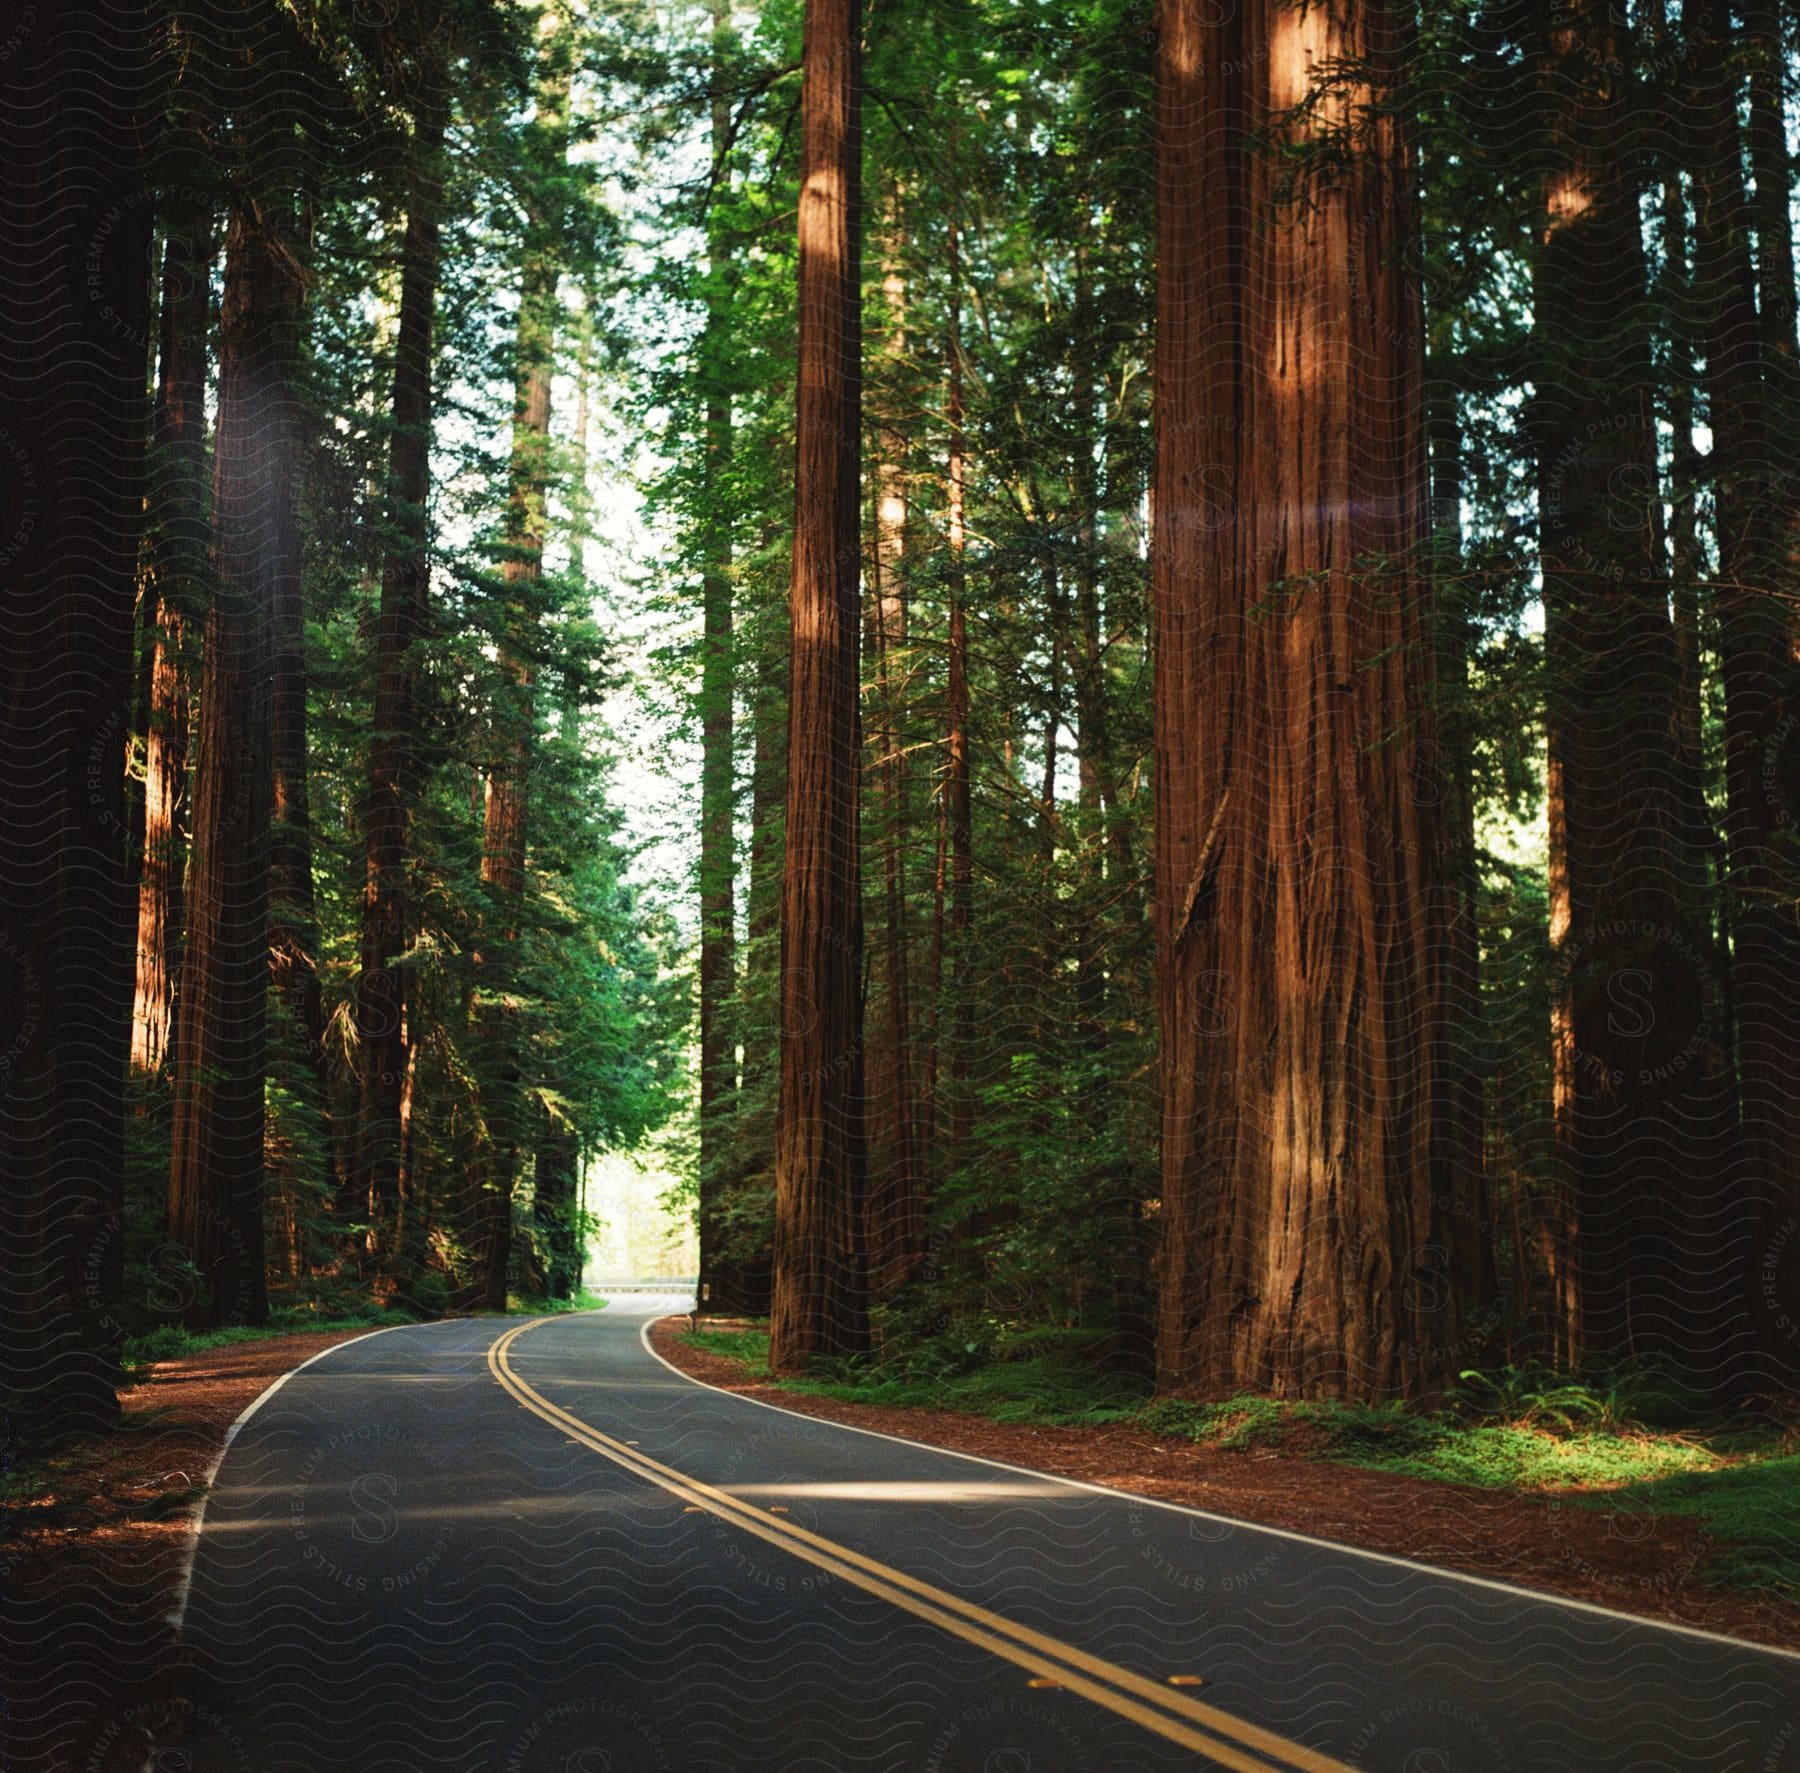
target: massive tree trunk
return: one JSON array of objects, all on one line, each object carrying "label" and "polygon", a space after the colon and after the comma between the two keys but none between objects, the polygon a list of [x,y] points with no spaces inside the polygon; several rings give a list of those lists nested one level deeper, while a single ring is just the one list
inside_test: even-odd
[{"label": "massive tree trunk", "polygon": [[73,0],[39,12],[11,38],[0,123],[7,172],[0,238],[9,272],[1,296],[6,512],[0,535],[9,579],[7,637],[0,670],[0,1048],[6,1081],[0,1111],[0,1442],[11,1452],[111,1420],[122,1245],[122,1120],[130,993],[124,770],[145,434],[151,225],[136,154],[152,81],[150,8],[121,0]]},{"label": "massive tree trunk", "polygon": [[491,896],[494,923],[481,957],[485,992],[495,1004],[484,1017],[493,1060],[479,1188],[479,1300],[488,1310],[505,1311],[512,1228],[512,1195],[525,1131],[522,1069],[511,1014],[497,1004],[506,992],[520,933],[520,911],[525,888],[529,780],[536,728],[536,647],[547,522],[563,171],[567,148],[571,74],[569,22],[552,6],[540,26],[543,63],[537,100],[535,179],[527,225],[517,330],[510,498],[502,575],[506,628],[499,650],[495,724],[485,786],[482,879]]},{"label": "massive tree trunk", "polygon": [[[188,931],[178,1004],[176,1105],[168,1201],[169,1235],[193,1262],[200,1287],[185,1314],[194,1325],[259,1322],[266,1313],[263,1239],[265,1034],[269,985],[275,621],[295,566],[293,412],[297,320],[301,309],[292,187],[280,188],[288,163],[280,113],[269,110],[248,128],[227,239],[215,456],[215,597],[207,622],[196,762]],[[240,46],[261,71],[286,61],[286,26],[273,13],[259,13]]]},{"label": "massive tree trunk", "polygon": [[776,1138],[776,1223],[770,1365],[778,1371],[799,1371],[813,1356],[855,1354],[868,1346],[863,1199],[866,1158],[863,1118],[862,959],[858,798],[859,759],[860,251],[859,9],[848,0],[807,0],[804,36],[796,412],[796,510],[790,603],[792,623],[786,845],[782,900],[781,1069]]},{"label": "massive tree trunk", "polygon": [[[1162,987],[1164,1273],[1158,1362],[1166,1386],[1375,1397],[1425,1390],[1443,1377],[1456,1333],[1448,1225],[1463,1179],[1443,1175],[1437,1073],[1443,1047],[1445,907],[1438,877],[1430,608],[1417,557],[1427,513],[1418,301],[1401,268],[1413,223],[1407,149],[1397,119],[1374,108],[1401,48],[1403,9],[1374,2],[1307,9],[1259,0],[1223,26],[1196,0],[1163,0],[1159,34],[1159,281],[1155,527],[1158,956]],[[1283,156],[1239,148],[1245,129],[1302,130],[1281,118],[1328,63],[1367,57],[1376,91],[1353,83],[1326,94],[1311,126],[1343,126],[1342,154],[1320,157],[1295,200],[1282,200]]]},{"label": "massive tree trunk", "polygon": [[1598,0],[1545,25],[1538,53],[1546,173],[1534,265],[1535,430],[1547,652],[1556,1133],[1575,1254],[1576,1319],[1568,1334],[1574,1356],[1601,1365],[1652,1354],[1709,1366],[1720,1351],[1719,1178],[1731,1113],[1705,912],[1705,882],[1677,728],[1679,678],[1662,546],[1639,202],[1621,152],[1626,99],[1618,73],[1628,46]]},{"label": "massive tree trunk", "polygon": [[171,218],[164,251],[157,402],[153,425],[153,471],[147,508],[153,525],[143,602],[150,638],[150,680],[146,714],[143,853],[137,892],[136,970],[131,1051],[133,1066],[146,1077],[157,1077],[170,1063],[170,1039],[184,910],[191,679],[204,612],[203,574],[209,529],[207,520],[205,383],[212,251],[212,215],[196,210]]},{"label": "massive tree trunk", "polygon": [[714,0],[711,128],[715,197],[708,219],[707,319],[700,345],[700,370],[707,387],[702,444],[702,610],[701,709],[702,743],[699,876],[700,921],[700,1194],[698,1217],[700,1297],[715,1311],[733,1313],[745,1310],[741,1273],[721,1248],[726,1234],[721,1199],[735,1147],[731,1124],[737,1101],[737,1031],[733,1015],[737,984],[732,514],[725,504],[732,445],[732,407],[727,374],[735,278],[730,243],[716,207],[729,194],[730,104],[726,92],[729,11],[723,0]]},{"label": "massive tree trunk", "polygon": [[876,775],[882,893],[881,989],[884,1013],[868,1066],[873,1127],[866,1216],[871,1288],[877,1297],[889,1298],[911,1278],[922,1250],[922,1190],[919,1160],[919,1117],[914,1085],[913,1024],[905,860],[908,778],[902,729],[908,612],[903,575],[907,528],[906,438],[892,409],[900,394],[893,384],[904,352],[907,288],[898,256],[903,239],[899,189],[891,192],[884,236],[883,288],[888,315],[886,410],[877,428],[878,458],[874,474],[874,526],[868,627],[875,658],[875,719],[870,752]]},{"label": "massive tree trunk", "polygon": [[[1800,1335],[1792,1316],[1800,1290],[1800,863],[1793,835],[1800,816],[1800,623],[1783,597],[1793,587],[1787,547],[1794,520],[1791,492],[1776,477],[1778,425],[1769,376],[1787,373],[1781,354],[1791,334],[1792,257],[1763,229],[1765,311],[1759,324],[1749,243],[1757,218],[1742,181],[1737,83],[1730,73],[1731,33],[1724,7],[1703,2],[1690,8],[1695,134],[1690,160],[1695,204],[1696,283],[1705,325],[1706,382],[1720,583],[1714,597],[1725,698],[1728,873],[1743,1182],[1720,1202],[1726,1228],[1714,1252],[1725,1271],[1749,1276],[1746,1311],[1754,1315],[1765,1352],[1791,1378],[1800,1368]],[[1785,157],[1765,143],[1761,157],[1770,177],[1785,174]]]},{"label": "massive tree trunk", "polygon": [[[290,410],[286,468],[290,478],[282,527],[271,541],[270,566],[273,574],[272,645],[272,791],[270,861],[270,984],[290,1024],[289,1040],[297,1041],[300,1069],[282,1080],[318,1113],[326,1108],[327,1090],[321,983],[318,968],[319,931],[314,888],[307,701],[306,629],[301,580],[301,547],[294,480],[300,472],[300,455]],[[295,310],[289,321],[295,354],[287,379],[298,388],[298,346],[305,319],[306,262],[310,257],[312,218],[307,204],[298,215],[288,248],[296,256]]]},{"label": "massive tree trunk", "polygon": [[396,966],[411,936],[407,889],[411,820],[420,762],[419,647],[429,624],[430,556],[429,516],[433,341],[438,277],[443,142],[448,112],[442,63],[434,59],[423,72],[424,92],[414,119],[392,402],[393,431],[389,464],[389,545],[384,559],[375,647],[375,685],[369,795],[364,821],[365,878],[356,1013],[358,1044],[358,1122],[349,1205],[368,1220],[376,1256],[395,1266],[406,1174],[402,1108],[412,1046],[404,972]]}]

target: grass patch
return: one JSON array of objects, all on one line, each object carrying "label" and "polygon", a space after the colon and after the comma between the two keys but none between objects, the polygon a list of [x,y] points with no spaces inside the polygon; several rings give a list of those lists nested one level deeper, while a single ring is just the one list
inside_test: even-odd
[{"label": "grass patch", "polygon": [[[778,1389],[861,1404],[932,1409],[981,1416],[1000,1423],[1093,1426],[1129,1420],[1143,1406],[1149,1387],[1144,1383],[1095,1371],[1090,1355],[1092,1336],[1039,1335],[1002,1348],[986,1363],[957,1370],[940,1351],[928,1351],[911,1362],[878,1364],[872,1360],[822,1362],[815,1375],[771,1380]],[[767,1331],[743,1329],[684,1333],[684,1342],[737,1362],[759,1378],[769,1379]]]},{"label": "grass patch", "polygon": [[509,1295],[509,1312],[542,1316],[605,1309],[610,1301],[604,1297],[581,1289],[568,1299],[552,1298],[529,1295]]},{"label": "grass patch", "polygon": [[1675,1476],[1630,1488],[1606,1500],[1612,1504],[1655,1514],[1694,1516],[1718,1548],[1713,1572],[1730,1582],[1791,1602],[1800,1600],[1800,1453],[1788,1452],[1748,1460],[1711,1471]]},{"label": "grass patch", "polygon": [[365,1309],[331,1313],[300,1307],[282,1307],[272,1310],[266,1323],[256,1326],[231,1326],[197,1332],[180,1325],[162,1325],[126,1340],[120,1359],[126,1376],[159,1362],[181,1358],[232,1345],[288,1335],[393,1327],[421,1321],[414,1315],[396,1309],[370,1306]]}]

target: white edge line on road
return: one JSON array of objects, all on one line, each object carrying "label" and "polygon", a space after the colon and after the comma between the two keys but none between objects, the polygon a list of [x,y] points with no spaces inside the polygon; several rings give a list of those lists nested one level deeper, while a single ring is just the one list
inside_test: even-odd
[{"label": "white edge line on road", "polygon": [[658,1319],[646,1318],[638,1336],[646,1352],[680,1379],[732,1399],[783,1414],[1016,1474],[1035,1477],[1117,1500],[1135,1502],[1267,1537],[1272,1537],[1530,1601],[1536,1601],[1617,1621],[1800,1663],[1800,1650],[1790,1650],[1670,1621],[1630,1613],[1599,1604],[1386,1553],[1216,1513],[1190,1505],[1011,1464],[877,1430],[808,1414],[700,1380],[673,1365],[650,1344],[649,1330]]},{"label": "white edge line on road", "polygon": [[[200,1535],[210,1494],[223,1460],[239,1431],[262,1406],[291,1379],[325,1357],[354,1344],[397,1330],[421,1328],[430,1322],[464,1322],[468,1319],[442,1319],[410,1324],[388,1325],[353,1336],[320,1350],[276,1378],[245,1407],[227,1428],[219,1450],[211,1462],[203,1481],[201,1498],[194,1512],[175,1603],[165,1620],[178,1635],[181,1631],[189,1598]],[[305,1334],[305,1330],[295,1330],[293,1334]]]}]

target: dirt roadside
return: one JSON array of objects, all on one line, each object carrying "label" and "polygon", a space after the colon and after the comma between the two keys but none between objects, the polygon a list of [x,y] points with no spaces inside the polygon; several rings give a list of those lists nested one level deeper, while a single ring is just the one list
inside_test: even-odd
[{"label": "dirt roadside", "polygon": [[315,1354],[366,1332],[293,1334],[231,1345],[147,1367],[121,1396],[122,1422],[114,1433],[72,1444],[47,1462],[42,1487],[8,1510],[0,1537],[0,1589],[6,1597],[0,1636],[0,1702],[7,1712],[7,1766],[84,1773],[141,1773],[149,1735],[183,1707],[179,1642],[168,1618],[177,1602],[205,1484],[232,1422],[271,1384]]},{"label": "dirt roadside", "polygon": [[855,1404],[789,1392],[745,1377],[743,1366],[680,1340],[688,1320],[674,1316],[652,1326],[650,1344],[666,1361],[698,1380],[801,1413],[1322,1538],[1781,1648],[1800,1646],[1800,1607],[1758,1597],[1709,1577],[1713,1548],[1690,1518],[1617,1512],[1558,1497],[1439,1483],[1278,1454],[1225,1452],[1124,1427],[1014,1426],[944,1411]]}]

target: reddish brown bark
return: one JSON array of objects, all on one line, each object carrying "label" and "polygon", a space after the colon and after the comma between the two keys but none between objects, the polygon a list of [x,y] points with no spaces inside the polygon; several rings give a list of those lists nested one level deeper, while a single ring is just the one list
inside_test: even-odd
[{"label": "reddish brown bark", "polygon": [[860,9],[848,0],[808,0],[804,33],[796,398],[796,509],[790,605],[792,621],[786,843],[782,906],[781,1072],[776,1135],[776,1216],[770,1366],[792,1372],[816,1356],[853,1354],[867,1347],[863,1198],[866,1163],[863,1116],[862,955],[858,798],[859,756],[860,134],[859,123]]},{"label": "reddish brown bark", "polygon": [[358,1124],[349,1203],[352,1212],[368,1215],[373,1246],[393,1253],[405,1177],[403,1106],[410,1061],[404,974],[395,966],[411,939],[407,886],[411,815],[417,784],[420,745],[417,649],[429,623],[429,518],[433,339],[439,262],[440,158],[447,117],[440,66],[426,70],[427,92],[415,118],[392,400],[393,433],[389,463],[389,545],[384,558],[375,645],[375,680],[369,797],[365,814],[361,971],[357,986]]},{"label": "reddish brown bark", "polygon": [[1597,2],[1560,15],[1539,39],[1540,119],[1548,164],[1534,258],[1535,433],[1546,614],[1556,1126],[1574,1307],[1565,1342],[1572,1357],[1601,1365],[1653,1354],[1706,1365],[1717,1352],[1723,1286],[1718,1189],[1732,1118],[1704,899],[1705,879],[1679,737],[1679,675],[1661,542],[1644,262],[1636,191],[1622,153],[1626,97],[1617,72],[1629,52],[1611,13]]},{"label": "reddish brown bark", "polygon": [[[266,1313],[263,1240],[264,1131],[273,757],[273,619],[294,552],[292,424],[295,324],[300,305],[290,212],[277,199],[239,199],[230,217],[220,329],[219,401],[215,453],[215,597],[207,620],[196,759],[188,931],[178,1004],[176,1104],[168,1200],[169,1235],[189,1256],[201,1285],[186,1314],[194,1325],[260,1321]],[[267,53],[282,31],[272,19],[256,46]]]},{"label": "reddish brown bark", "polygon": [[955,238],[952,234],[952,302],[948,349],[949,363],[947,493],[947,537],[950,556],[946,705],[945,784],[949,873],[948,989],[950,997],[948,1043],[949,1096],[944,1167],[950,1173],[966,1158],[973,1119],[969,1088],[973,1058],[974,1021],[972,944],[974,899],[969,661],[965,556],[966,445]]},{"label": "reddish brown bark", "polygon": [[[729,324],[735,280],[731,244],[713,209],[709,214],[707,319],[700,346],[700,370],[708,385],[702,442],[702,571],[700,899],[700,1063],[699,1294],[711,1311],[736,1312],[746,1308],[743,1266],[727,1257],[723,1194],[727,1185],[738,1087],[737,1037],[734,1010],[738,968],[736,921],[733,523],[723,504],[733,442],[733,414],[728,382]],[[715,0],[712,9],[714,93],[710,121],[715,184],[728,194],[731,115],[725,88],[730,25],[726,0]]]},{"label": "reddish brown bark", "polygon": [[566,156],[571,79],[569,21],[554,8],[546,8],[540,28],[543,69],[538,88],[536,141],[541,183],[530,202],[517,331],[511,481],[502,582],[507,630],[499,646],[494,728],[484,791],[482,879],[491,898],[491,935],[480,956],[490,1008],[484,1013],[485,1039],[495,1053],[491,1088],[484,1108],[487,1130],[477,1184],[478,1297],[488,1309],[505,1310],[512,1237],[512,1197],[525,1130],[522,1078],[510,1015],[497,1004],[506,992],[525,884],[529,780],[536,728],[536,645],[550,475],[551,407],[560,266],[561,176]]},{"label": "reddish brown bark", "polygon": [[878,459],[874,474],[874,513],[868,631],[875,660],[874,723],[869,750],[876,778],[882,915],[879,981],[884,1013],[868,1059],[871,1147],[866,1219],[871,1287],[876,1297],[889,1297],[911,1278],[923,1249],[923,1193],[914,1058],[913,998],[905,860],[908,783],[902,722],[904,717],[908,614],[904,570],[908,506],[904,435],[891,407],[898,395],[892,383],[904,351],[907,289],[898,257],[903,238],[899,191],[891,193],[884,244],[884,291],[890,328],[885,412],[877,427]]},{"label": "reddish brown bark", "polygon": [[[1763,141],[1759,156],[1764,176],[1780,180],[1781,222],[1756,214],[1740,173],[1739,86],[1730,68],[1735,45],[1725,7],[1701,2],[1687,14],[1695,54],[1693,171],[1696,285],[1703,312],[1720,583],[1713,598],[1725,695],[1728,891],[1732,946],[1732,1005],[1741,1111],[1741,1182],[1717,1204],[1723,1224],[1711,1245],[1723,1269],[1749,1276],[1746,1310],[1753,1315],[1765,1353],[1791,1379],[1800,1369],[1800,1332],[1793,1315],[1800,1284],[1800,1076],[1800,859],[1794,844],[1800,813],[1800,622],[1791,603],[1790,539],[1795,520],[1792,489],[1777,472],[1778,392],[1789,371],[1785,358],[1792,336],[1793,267],[1786,215],[1786,154]],[[1759,221],[1764,264],[1764,311],[1759,317],[1749,249]],[[1753,107],[1751,140],[1771,133]]]},{"label": "reddish brown bark", "polygon": [[145,748],[143,855],[137,890],[136,970],[132,1033],[132,1064],[149,1077],[167,1067],[184,907],[191,680],[204,604],[200,580],[207,541],[205,380],[212,243],[211,216],[201,215],[170,225],[163,261],[157,401],[153,423],[153,470],[149,509],[156,529],[150,544],[145,603],[152,634]]},{"label": "reddish brown bark", "polygon": [[1427,512],[1418,302],[1400,267],[1412,225],[1407,148],[1395,118],[1367,108],[1378,92],[1342,87],[1325,97],[1315,122],[1348,125],[1342,152],[1308,172],[1301,201],[1283,201],[1283,156],[1240,148],[1246,127],[1298,131],[1281,118],[1329,62],[1366,57],[1379,82],[1400,50],[1403,9],[1353,3],[1306,9],[1257,0],[1224,25],[1195,0],[1165,0],[1158,19],[1159,283],[1154,568],[1158,962],[1161,979],[1164,1259],[1158,1363],[1166,1386],[1378,1397],[1426,1389],[1443,1376],[1454,1335],[1448,1225],[1458,1180],[1439,1174],[1436,1074],[1442,1051],[1444,904],[1437,877],[1430,609],[1415,556]]}]

